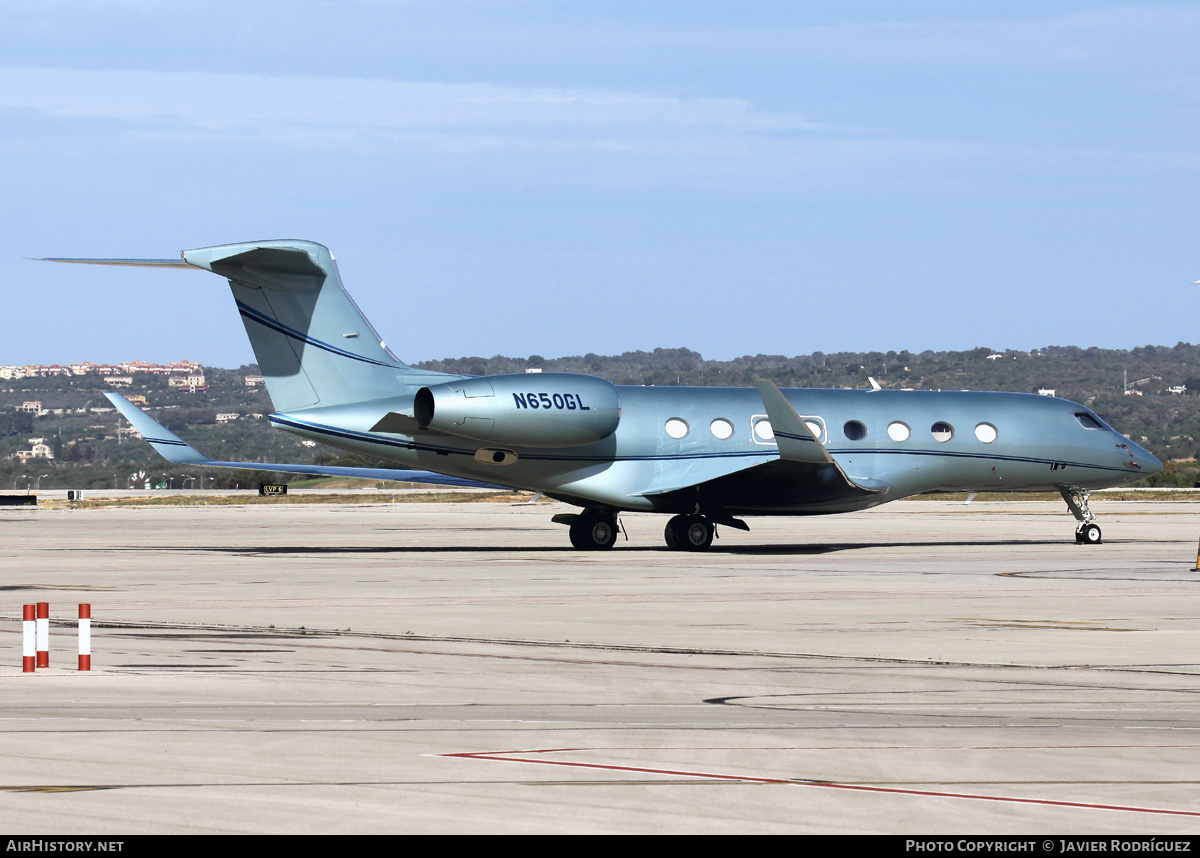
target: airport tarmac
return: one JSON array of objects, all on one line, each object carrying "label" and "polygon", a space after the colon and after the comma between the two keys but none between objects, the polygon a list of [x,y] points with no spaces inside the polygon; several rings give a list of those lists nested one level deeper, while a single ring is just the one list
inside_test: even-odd
[{"label": "airport tarmac", "polygon": [[[752,519],[750,534],[724,528],[710,553],[672,552],[662,545],[663,516],[623,515],[629,538],[604,554],[572,551],[553,504],[372,504],[0,510],[6,607],[0,610],[0,828],[12,834],[542,832],[1013,834],[1192,833],[1200,829],[1200,572],[1195,572],[1200,502],[1112,502],[1092,496],[1106,543],[1080,547],[1062,503],[905,501],[862,513],[818,518]],[[50,669],[22,674],[20,605],[50,601],[53,626]],[[79,601],[93,605],[93,670],[76,672],[73,618]]]}]

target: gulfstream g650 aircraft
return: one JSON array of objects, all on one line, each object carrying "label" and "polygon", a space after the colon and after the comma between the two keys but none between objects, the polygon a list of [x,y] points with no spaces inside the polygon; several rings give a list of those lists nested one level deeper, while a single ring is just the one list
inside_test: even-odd
[{"label": "gulfstream g650 aircraft", "polygon": [[1076,542],[1097,544],[1102,536],[1087,503],[1090,490],[1124,484],[1160,471],[1161,462],[1108,426],[1086,407],[1060,399],[1029,394],[931,391],[779,389],[767,380],[752,389],[618,386],[598,377],[561,373],[469,377],[413,369],[393,356],[343,288],[331,253],[318,243],[291,240],[251,242],[184,251],[180,260],[53,259],[60,262],[204,269],[227,278],[276,410],[269,418],[277,428],[415,470],[404,471],[216,461],[206,457],[115,393],[106,394],[154,448],[172,463],[453,484],[487,484],[535,491],[583,509],[553,519],[569,526],[572,545],[583,550],[613,547],[621,511],[669,513],[664,537],[671,548],[699,550],[711,545],[717,524],[748,530],[741,516],[822,514],[859,510],[924,492],[1059,491],[1077,520]]}]

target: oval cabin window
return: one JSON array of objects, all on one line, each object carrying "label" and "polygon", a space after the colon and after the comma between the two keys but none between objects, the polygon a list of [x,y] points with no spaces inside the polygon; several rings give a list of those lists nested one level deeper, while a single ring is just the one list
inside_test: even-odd
[{"label": "oval cabin window", "polygon": [[895,441],[900,442],[907,441],[911,434],[911,431],[908,425],[902,422],[896,421],[888,425],[887,432],[890,438]]},{"label": "oval cabin window", "polygon": [[665,431],[672,439],[681,439],[687,435],[689,431],[689,427],[686,421],[680,418],[669,418],[665,424]]},{"label": "oval cabin window", "polygon": [[980,423],[975,428],[975,434],[978,440],[984,443],[992,443],[997,439],[998,435],[997,429],[992,425],[988,423]]},{"label": "oval cabin window", "polygon": [[935,441],[945,443],[952,439],[954,434],[954,430],[952,426],[945,422],[940,421],[933,424],[931,428],[931,433]]}]

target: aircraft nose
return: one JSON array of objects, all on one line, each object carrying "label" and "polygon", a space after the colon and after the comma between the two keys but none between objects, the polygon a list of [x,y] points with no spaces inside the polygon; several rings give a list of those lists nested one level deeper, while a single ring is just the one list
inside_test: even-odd
[{"label": "aircraft nose", "polygon": [[1138,465],[1143,476],[1150,476],[1159,472],[1163,467],[1163,463],[1148,451],[1135,444],[1130,443],[1129,445],[1132,449],[1134,462]]}]

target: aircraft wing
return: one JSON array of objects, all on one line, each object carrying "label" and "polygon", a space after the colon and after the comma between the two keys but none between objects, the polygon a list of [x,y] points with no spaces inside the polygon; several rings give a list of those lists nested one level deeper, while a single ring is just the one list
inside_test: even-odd
[{"label": "aircraft wing", "polygon": [[366,468],[270,463],[220,461],[211,459],[167,429],[118,393],[104,392],[106,397],[156,451],[165,459],[176,464],[326,476],[345,477],[467,487],[504,489],[508,487],[424,471],[397,469]]},{"label": "aircraft wing", "polygon": [[773,382],[761,379],[757,385],[773,430],[779,457],[705,480],[684,485],[663,485],[641,493],[645,496],[670,501],[676,499],[685,506],[689,500],[699,501],[705,508],[722,507],[747,510],[836,504],[841,501],[871,495],[886,495],[891,487],[887,482],[848,477]]}]

